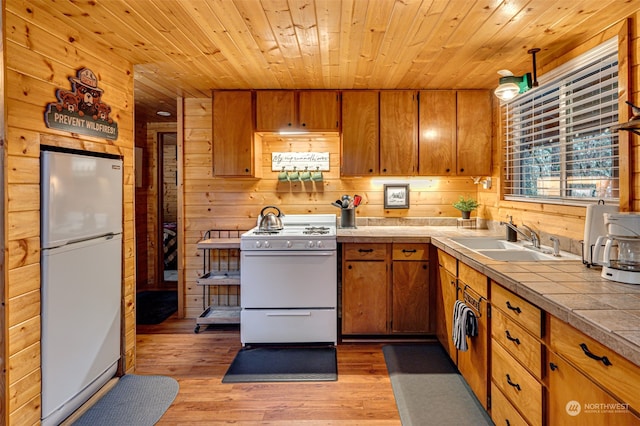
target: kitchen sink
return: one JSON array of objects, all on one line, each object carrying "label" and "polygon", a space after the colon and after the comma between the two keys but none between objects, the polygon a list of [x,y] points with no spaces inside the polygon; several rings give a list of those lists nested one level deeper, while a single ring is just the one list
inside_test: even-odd
[{"label": "kitchen sink", "polygon": [[539,249],[535,249],[528,244],[522,241],[516,242],[511,242],[493,237],[484,238],[482,237],[474,238],[451,238],[452,241],[478,254],[485,256],[494,260],[509,262],[546,261],[569,260],[580,260],[579,256],[566,252],[561,251],[559,256],[553,256],[551,248],[545,247]]},{"label": "kitchen sink", "polygon": [[507,241],[495,238],[454,238],[451,240],[469,249],[475,250],[488,249],[523,249],[522,245],[517,243]]},{"label": "kitchen sink", "polygon": [[538,252],[531,249],[508,249],[506,250],[477,250],[477,253],[488,257],[495,260],[504,261],[530,261],[553,260],[563,259],[563,256],[558,257],[548,254],[542,252]]}]

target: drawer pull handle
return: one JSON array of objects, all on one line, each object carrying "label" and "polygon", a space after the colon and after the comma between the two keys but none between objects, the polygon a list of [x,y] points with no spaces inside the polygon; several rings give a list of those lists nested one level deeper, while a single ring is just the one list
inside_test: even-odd
[{"label": "drawer pull handle", "polygon": [[374,249],[359,249],[358,251],[361,253],[370,253],[374,251]]},{"label": "drawer pull handle", "polygon": [[415,253],[418,251],[415,249],[403,249],[402,252],[405,253]]},{"label": "drawer pull handle", "polygon": [[511,381],[509,374],[506,374],[507,382],[510,385],[514,387],[519,391],[521,390],[521,389],[520,385]]},{"label": "drawer pull handle", "polygon": [[507,339],[517,344],[518,345],[520,345],[520,340],[511,336],[508,330],[505,331],[506,337]]},{"label": "drawer pull handle", "polygon": [[554,371],[558,369],[558,368],[557,364],[556,364],[552,362],[549,365],[551,370]]},{"label": "drawer pull handle", "polygon": [[520,314],[522,312],[520,308],[519,307],[515,307],[511,305],[509,301],[507,301],[506,304],[507,308],[514,311],[518,314]]},{"label": "drawer pull handle", "polygon": [[578,346],[580,346],[586,356],[593,359],[597,361],[601,361],[605,366],[611,366],[612,364],[606,356],[604,356],[600,357],[590,352],[586,344],[582,343]]}]

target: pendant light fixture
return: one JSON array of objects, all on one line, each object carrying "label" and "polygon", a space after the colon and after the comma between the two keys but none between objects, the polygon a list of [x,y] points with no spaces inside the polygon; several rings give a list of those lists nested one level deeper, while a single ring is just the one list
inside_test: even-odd
[{"label": "pendant light fixture", "polygon": [[527,73],[521,76],[515,76],[510,70],[499,70],[498,72],[501,76],[499,80],[499,86],[495,89],[494,93],[500,100],[505,101],[511,100],[519,94],[527,91],[534,87],[538,86],[536,70],[536,53],[541,50],[538,48],[534,48],[527,51],[532,55],[533,73]]}]

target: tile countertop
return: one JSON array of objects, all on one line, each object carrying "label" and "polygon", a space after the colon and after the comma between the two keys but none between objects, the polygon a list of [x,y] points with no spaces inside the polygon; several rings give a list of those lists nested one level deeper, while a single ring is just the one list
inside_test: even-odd
[{"label": "tile countertop", "polygon": [[450,238],[480,236],[493,236],[504,237],[504,233],[497,234],[485,229],[472,230],[448,226],[360,226],[354,229],[337,229],[337,239],[339,243],[410,242],[420,242],[431,243],[549,313],[566,322],[640,366],[640,286],[613,282],[600,277],[600,268],[588,268],[579,260],[562,260],[527,262],[506,262],[489,259],[455,243]]}]

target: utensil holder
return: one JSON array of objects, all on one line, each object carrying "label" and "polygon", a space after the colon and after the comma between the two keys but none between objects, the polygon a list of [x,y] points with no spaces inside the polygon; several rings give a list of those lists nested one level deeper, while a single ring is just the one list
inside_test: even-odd
[{"label": "utensil holder", "polygon": [[340,221],[341,223],[340,228],[356,228],[356,208],[351,208],[349,209],[342,209],[341,214]]}]

